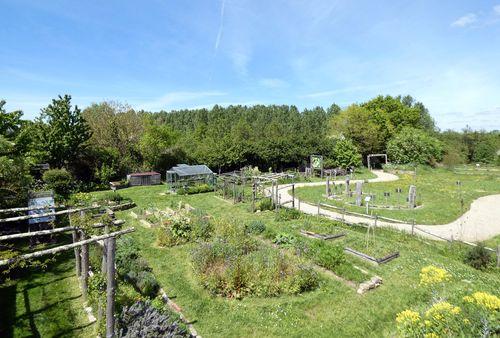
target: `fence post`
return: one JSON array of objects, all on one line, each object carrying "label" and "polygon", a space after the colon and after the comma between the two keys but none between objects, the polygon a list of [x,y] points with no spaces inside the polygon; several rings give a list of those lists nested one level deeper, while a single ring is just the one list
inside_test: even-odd
[{"label": "fence post", "polygon": [[[75,247],[74,251],[75,257],[75,265],[77,277],[80,277],[81,275],[81,252],[80,247]],[[78,233],[76,229],[72,231],[72,237],[73,243],[78,242]]]},{"label": "fence post", "polygon": [[300,212],[300,203],[301,203],[299,199],[298,201],[298,209]]},{"label": "fence post", "polygon": [[292,185],[292,208],[295,208],[295,186],[293,182]]},{"label": "fence post", "polygon": [[[88,252],[89,247],[88,244],[83,244],[82,247],[82,260],[81,265],[82,263],[81,272],[81,277],[82,293],[84,301],[86,302],[88,297],[88,283],[89,261],[89,250]],[[84,240],[86,239],[86,235],[84,231],[82,229],[80,236],[80,240]]]},{"label": "fence post", "polygon": [[378,215],[375,215],[374,220],[374,226],[376,229],[377,225]]},{"label": "fence post", "polygon": [[107,300],[106,305],[106,337],[111,338],[115,337],[114,330],[115,323],[114,312],[115,302],[114,304],[115,288],[116,288],[115,283],[115,238],[111,237],[106,240],[107,242],[107,281],[106,296]]}]

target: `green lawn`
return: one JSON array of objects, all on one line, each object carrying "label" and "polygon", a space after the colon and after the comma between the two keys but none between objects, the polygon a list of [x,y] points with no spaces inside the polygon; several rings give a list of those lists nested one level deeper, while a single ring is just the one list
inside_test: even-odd
[{"label": "green lawn", "polygon": [[[417,223],[426,224],[443,224],[453,221],[462,214],[461,197],[463,195],[464,205],[463,212],[468,210],[472,201],[482,196],[500,193],[500,171],[492,170],[486,171],[470,170],[458,172],[442,169],[418,168],[416,177],[410,174],[402,174],[397,182],[363,183],[363,193],[376,194],[374,204],[380,206],[390,205],[395,207],[402,206],[401,210],[395,209],[373,208],[372,212],[379,215],[407,221],[415,219]],[[367,208],[353,205],[355,197],[345,198],[338,200],[325,198],[325,186],[317,187],[305,187],[296,189],[296,196],[300,199],[315,204],[319,201],[337,206],[344,207],[348,210],[365,213]],[[406,199],[410,185],[416,185],[418,209],[406,209]],[[403,189],[401,194],[395,193],[397,187]],[[389,192],[391,197],[384,197],[384,192]],[[461,181],[461,186],[457,186],[457,181]],[[350,189],[355,189],[353,184]]]},{"label": "green lawn", "polygon": [[128,188],[120,191],[123,196],[132,198],[139,207],[153,206],[159,208],[176,205],[181,200],[206,211],[215,217],[224,217],[239,223],[255,219],[261,220],[275,232],[291,233],[298,237],[300,229],[305,228],[317,232],[332,233],[346,231],[348,236],[338,241],[378,254],[398,250],[402,256],[385,265],[375,266],[353,257],[348,258],[351,262],[375,275],[381,276],[385,282],[378,289],[361,296],[356,294],[355,290],[341,282],[323,276],[320,287],[314,291],[295,296],[284,296],[273,298],[248,297],[241,300],[227,299],[211,296],[198,282],[193,272],[189,256],[193,243],[171,248],[159,248],[155,246],[155,230],[143,228],[129,215],[129,211],[120,212],[119,217],[127,220],[128,225],[137,225],[137,231],[130,236],[140,244],[143,256],[147,259],[162,287],[183,310],[188,319],[192,321],[200,334],[205,337],[229,337],[328,336],[363,337],[369,332],[371,336],[387,336],[393,334],[395,329],[395,314],[409,307],[422,309],[431,299],[418,285],[420,268],[432,264],[446,268],[454,277],[443,293],[447,297],[457,299],[467,292],[483,290],[495,293],[500,289],[500,277],[497,271],[483,272],[475,270],[461,262],[464,246],[417,240],[408,235],[384,229],[376,229],[374,244],[366,248],[364,227],[347,228],[330,221],[312,216],[306,216],[299,220],[277,222],[272,211],[252,214],[248,202],[234,205],[214,197],[213,193],[185,196],[161,195],[165,190],[164,186]]},{"label": "green lawn", "polygon": [[82,297],[75,274],[73,251],[60,255],[54,263],[50,263],[48,269],[34,268],[24,271],[15,280],[0,285],[0,337],[91,337],[94,331],[93,324],[89,323],[88,318],[83,309]]}]

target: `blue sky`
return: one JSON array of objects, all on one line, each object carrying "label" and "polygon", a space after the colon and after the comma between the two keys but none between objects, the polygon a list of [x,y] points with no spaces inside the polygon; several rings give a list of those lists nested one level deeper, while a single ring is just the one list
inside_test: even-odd
[{"label": "blue sky", "polygon": [[7,100],[7,110],[22,109],[27,118],[32,118],[58,94],[71,94],[75,103],[83,107],[93,102],[108,100],[124,102],[135,108],[151,110],[208,107],[214,104],[294,104],[300,108],[329,105],[334,102],[342,106],[364,101],[380,94],[410,94],[427,106],[441,129],[461,129],[467,124],[475,128],[500,129],[500,1],[406,1],[224,0],[102,1],[48,1],[0,0],[2,23],[0,27],[0,98]]}]

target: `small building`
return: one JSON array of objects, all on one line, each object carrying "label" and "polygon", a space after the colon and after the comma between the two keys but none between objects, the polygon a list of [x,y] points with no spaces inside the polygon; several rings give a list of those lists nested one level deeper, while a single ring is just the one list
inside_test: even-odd
[{"label": "small building", "polygon": [[161,174],[157,172],[142,172],[140,173],[134,173],[127,175],[127,182],[128,180],[130,186],[143,186],[160,184],[161,182]]},{"label": "small building", "polygon": [[204,165],[196,165],[178,164],[166,172],[167,183],[170,189],[175,190],[181,187],[185,188],[186,187],[198,184],[203,184],[203,183],[211,185],[213,184],[214,174],[208,166]]}]

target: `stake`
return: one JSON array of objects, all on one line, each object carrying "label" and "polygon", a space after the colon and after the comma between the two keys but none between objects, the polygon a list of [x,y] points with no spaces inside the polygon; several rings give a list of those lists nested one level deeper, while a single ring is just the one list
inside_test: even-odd
[{"label": "stake", "polygon": [[[81,251],[79,246],[77,246],[74,248],[75,258],[75,264],[77,278],[81,276],[81,255],[80,257]],[[77,230],[73,230],[72,232],[72,236],[73,242],[74,243],[78,241],[78,235]]]},{"label": "stake", "polygon": [[[82,245],[82,256],[81,277],[82,293],[84,301],[86,302],[88,298],[88,283],[89,261],[89,255],[88,248],[89,248],[87,243],[86,243]],[[81,241],[85,241],[86,237],[85,233],[81,230],[80,239]]]},{"label": "stake", "polygon": [[292,185],[292,208],[295,208],[295,186],[293,182]]},{"label": "stake", "polygon": [[111,237],[106,240],[107,244],[107,285],[106,296],[107,300],[106,305],[106,338],[112,338],[115,336],[114,331],[115,322],[114,315],[114,307],[115,283],[115,238]]},{"label": "stake", "polygon": [[415,219],[413,219],[412,222],[411,234],[414,235],[415,221]]}]

